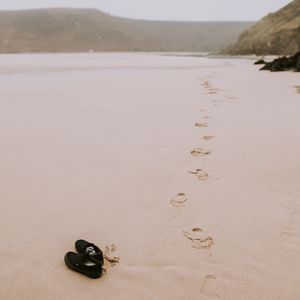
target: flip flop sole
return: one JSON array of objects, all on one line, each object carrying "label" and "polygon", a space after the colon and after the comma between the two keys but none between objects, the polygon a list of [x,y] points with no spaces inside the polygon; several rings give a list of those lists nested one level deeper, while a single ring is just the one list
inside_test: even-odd
[{"label": "flip flop sole", "polygon": [[68,268],[74,271],[87,276],[94,279],[100,278],[102,275],[102,270],[99,272],[94,272],[86,270],[81,269],[75,266],[68,260],[67,253],[64,258],[64,260]]},{"label": "flip flop sole", "polygon": [[100,248],[92,243],[89,242],[81,239],[82,240],[77,240],[75,243],[75,248],[77,252],[83,254],[81,253],[86,253],[86,248],[90,246],[92,246],[96,252],[96,254],[92,256],[92,257],[98,261],[101,265],[101,267],[104,263],[103,253]]}]

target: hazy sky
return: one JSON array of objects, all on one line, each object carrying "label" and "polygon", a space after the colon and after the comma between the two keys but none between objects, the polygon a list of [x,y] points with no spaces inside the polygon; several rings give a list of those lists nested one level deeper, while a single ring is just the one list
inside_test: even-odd
[{"label": "hazy sky", "polygon": [[114,15],[133,18],[144,19],[175,20],[241,20],[257,20],[270,12],[275,11],[290,2],[292,0],[0,0],[0,9],[18,9],[31,8],[54,7],[90,7],[99,9]]}]

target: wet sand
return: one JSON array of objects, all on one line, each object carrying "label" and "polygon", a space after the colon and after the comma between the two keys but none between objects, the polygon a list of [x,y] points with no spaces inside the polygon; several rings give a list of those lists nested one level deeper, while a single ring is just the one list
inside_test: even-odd
[{"label": "wet sand", "polygon": [[[56,55],[0,55],[1,102],[0,117],[1,246],[0,299],[46,300],[83,299],[224,299],[228,300],[267,299],[300,299],[300,121],[299,116],[300,100],[295,88],[299,83],[299,74],[290,72],[280,73],[258,72],[252,60],[217,59],[163,56],[146,54],[60,54]],[[113,266],[106,261],[107,274],[98,280],[92,280],[67,269],[63,260],[65,252],[74,250],[74,241],[84,237],[103,248],[114,244],[112,255],[120,256],[120,262]]]}]

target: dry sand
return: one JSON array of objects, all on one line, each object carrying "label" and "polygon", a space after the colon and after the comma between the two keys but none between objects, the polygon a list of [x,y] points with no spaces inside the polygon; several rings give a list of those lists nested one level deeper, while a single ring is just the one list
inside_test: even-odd
[{"label": "dry sand", "polygon": [[[73,55],[0,55],[1,108],[0,113],[0,164],[1,202],[0,299],[13,300],[75,299],[138,300],[156,299],[300,300],[300,98],[295,88],[299,83],[299,74],[259,72],[250,60],[216,59],[162,56],[146,54],[77,54]],[[108,265],[108,273],[99,280],[92,280],[67,269],[63,260],[65,252],[74,250],[74,241],[83,237],[103,247],[114,244],[116,249],[112,254],[120,256],[120,262],[113,267]],[[194,149],[202,149],[209,150],[209,155],[191,155]],[[204,123],[208,126],[195,126]]]}]

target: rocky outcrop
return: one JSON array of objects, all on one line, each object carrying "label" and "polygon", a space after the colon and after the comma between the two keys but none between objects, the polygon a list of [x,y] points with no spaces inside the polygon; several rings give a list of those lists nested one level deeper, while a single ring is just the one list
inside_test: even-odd
[{"label": "rocky outcrop", "polygon": [[300,50],[300,0],[295,0],[280,10],[274,13],[271,13],[245,32],[241,34],[236,44],[230,46],[221,52],[225,54],[241,55],[252,54],[263,55],[267,54],[284,55],[290,55]]},{"label": "rocky outcrop", "polygon": [[259,70],[268,70],[272,72],[284,71],[288,71],[290,70],[300,72],[300,52],[299,52],[294,55],[288,57],[284,56],[276,59],[271,62],[265,62],[261,60],[258,61],[254,64],[266,64]]}]

